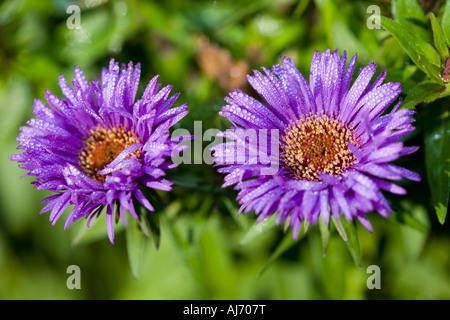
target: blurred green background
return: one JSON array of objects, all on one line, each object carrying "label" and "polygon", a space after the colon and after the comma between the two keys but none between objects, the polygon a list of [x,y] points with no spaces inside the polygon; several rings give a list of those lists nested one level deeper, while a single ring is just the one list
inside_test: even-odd
[{"label": "blurred green background", "polygon": [[[121,1],[117,0],[53,1],[6,0],[0,3],[0,272],[0,299],[450,299],[450,227],[437,222],[425,178],[423,149],[407,158],[407,167],[423,175],[423,183],[402,182],[409,192],[405,197],[388,197],[397,213],[385,220],[374,213],[368,215],[374,227],[373,235],[357,224],[360,264],[355,264],[351,250],[332,227],[328,247],[324,248],[319,226],[310,226],[305,234],[295,243],[270,221],[256,226],[254,213],[237,217],[236,193],[232,188],[220,189],[223,177],[207,164],[182,165],[168,174],[175,183],[173,192],[160,194],[169,206],[157,214],[161,217],[161,236],[158,251],[152,241],[146,242],[140,265],[140,277],[136,280],[129,266],[124,228],[117,228],[115,245],[111,245],[106,236],[106,226],[100,221],[86,233],[85,222],[79,221],[64,232],[64,214],[53,228],[48,220],[48,213],[41,215],[39,202],[49,193],[34,190],[31,177],[19,178],[25,172],[7,158],[15,152],[19,128],[30,118],[34,98],[42,99],[47,88],[61,96],[57,81],[58,73],[72,79],[74,66],[78,65],[92,81],[112,57],[121,63],[140,62],[142,66],[140,93],[154,75],[160,74],[159,83],[173,85],[173,93],[182,92],[176,105],[188,102],[190,113],[177,127],[193,130],[194,121],[202,121],[203,130],[210,128],[226,129],[229,123],[217,115],[227,93],[236,86],[252,94],[244,76],[253,69],[279,63],[281,54],[292,58],[308,79],[312,52],[329,48],[359,54],[358,66],[374,61],[379,67],[377,73],[388,68],[387,81],[402,81],[404,96],[424,77],[386,30],[367,28],[368,6],[376,3],[384,16],[391,17],[391,1],[310,0],[255,1],[245,0]],[[81,290],[69,290],[66,285],[68,265],[79,265],[81,272]],[[381,271],[381,289],[368,290],[366,283],[369,265],[378,265]],[[424,12],[439,15],[444,1],[419,1]],[[421,145],[422,123],[418,115],[416,133],[408,138],[407,145]],[[71,4],[81,8],[79,29],[72,11],[65,12]],[[448,97],[435,103],[449,104]]]}]

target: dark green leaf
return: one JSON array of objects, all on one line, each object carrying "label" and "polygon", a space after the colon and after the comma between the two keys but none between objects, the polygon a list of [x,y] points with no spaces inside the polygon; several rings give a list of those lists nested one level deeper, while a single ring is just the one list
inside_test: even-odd
[{"label": "dark green leaf", "polygon": [[450,95],[450,89],[449,85],[445,85],[447,86],[441,86],[441,90],[432,93],[425,98],[424,102],[429,103],[434,101],[438,99],[446,97]]},{"label": "dark green leaf", "polygon": [[141,231],[146,237],[150,237],[153,241],[156,249],[159,249],[161,235],[160,228],[159,214],[156,212],[152,212],[148,211],[145,207],[139,206],[140,210],[139,219],[139,227]]},{"label": "dark green leaf", "polygon": [[421,232],[426,233],[428,230],[427,226],[426,226],[418,219],[407,210],[403,208],[397,208],[393,210],[393,215],[396,221],[402,224],[417,230]]},{"label": "dark green leaf", "polygon": [[438,83],[439,83],[443,84],[444,82],[440,75],[442,71],[442,67],[440,65],[439,67],[429,61],[425,56],[421,55],[419,55],[418,60],[418,64],[422,65],[425,72],[431,79]]},{"label": "dark green leaf", "polygon": [[426,117],[425,136],[425,156],[427,177],[433,201],[439,222],[443,224],[446,218],[449,199],[450,185],[450,121],[449,104],[435,105],[433,110],[428,110]]},{"label": "dark green leaf", "polygon": [[427,102],[431,99],[437,94],[445,90],[448,91],[445,86],[428,80],[425,80],[414,87],[408,94],[404,100],[402,104],[402,108],[406,108],[413,109],[417,105],[422,102]]},{"label": "dark green leaf", "polygon": [[442,60],[449,56],[449,52],[447,42],[442,28],[433,13],[430,14],[430,19],[432,27],[433,33],[434,43],[436,48],[441,56]]},{"label": "dark green leaf", "polygon": [[160,212],[165,209],[166,205],[159,195],[155,190],[146,188],[141,188],[141,190],[145,196],[151,203],[155,209],[155,211],[151,212],[148,210],[140,203],[136,199],[134,202],[138,212],[139,220],[139,226],[142,232],[148,237],[152,238],[156,249],[158,249],[160,244],[160,240],[161,234],[160,229]]}]

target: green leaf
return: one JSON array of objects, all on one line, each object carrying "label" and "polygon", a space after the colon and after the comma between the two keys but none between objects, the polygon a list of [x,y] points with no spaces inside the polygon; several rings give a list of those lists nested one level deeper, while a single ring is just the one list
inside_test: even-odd
[{"label": "green leaf", "polygon": [[431,41],[431,36],[428,31],[428,22],[424,13],[417,0],[392,0],[392,12],[396,21],[400,23],[404,28],[409,30],[415,35],[416,35],[425,41]]},{"label": "green leaf", "polygon": [[425,156],[427,177],[433,201],[439,222],[444,224],[447,213],[449,199],[450,185],[450,113],[448,104],[442,105],[435,105],[432,110],[428,110],[426,115],[425,134]]},{"label": "green leaf", "polygon": [[[106,222],[106,213],[104,208],[99,214],[93,217],[88,227],[86,222],[80,220],[80,225],[73,238],[71,243],[72,247],[75,247],[82,244],[87,244],[99,240],[103,239],[107,239]],[[124,225],[121,223],[114,226],[115,233],[116,233],[123,229]]]},{"label": "green leaf", "polygon": [[186,216],[182,217],[177,216],[176,219],[168,219],[169,213],[160,218],[163,225],[167,231],[168,240],[171,241],[174,247],[174,251],[180,258],[185,267],[198,282],[201,282],[203,277],[203,268],[197,240],[203,232],[204,225],[203,221],[197,223],[192,219]]},{"label": "green leaf", "polygon": [[433,33],[434,42],[435,46],[439,53],[443,61],[446,57],[450,56],[449,55],[449,52],[447,43],[445,35],[443,30],[433,13],[430,14],[430,19],[432,27]]},{"label": "green leaf", "polygon": [[358,59],[361,59],[363,61],[369,61],[371,56],[365,46],[366,42],[365,38],[364,43],[352,32],[346,24],[336,19],[333,24],[332,30],[333,40],[336,47],[346,48],[348,55],[351,56],[358,53]]},{"label": "green leaf", "polygon": [[138,221],[131,217],[128,222],[129,225],[126,229],[126,245],[129,263],[134,279],[139,279],[144,248],[146,237],[140,229],[138,225]]},{"label": "green leaf", "polygon": [[319,10],[321,19],[321,25],[325,35],[327,44],[331,47],[335,46],[334,42],[333,33],[334,35],[333,29],[333,25],[337,15],[337,10],[336,6],[335,1],[327,0],[315,0],[314,3]]},{"label": "green leaf", "polygon": [[348,248],[356,266],[361,267],[362,265],[362,256],[360,248],[358,234],[357,235],[356,225],[354,221],[351,222],[343,218],[342,219],[342,225],[343,225],[348,238],[348,241],[346,241],[347,247]]},{"label": "green leaf", "polygon": [[405,209],[406,208],[393,208],[393,215],[396,221],[411,228],[415,229],[423,233],[425,233],[428,231],[428,227],[421,221],[418,219],[413,215],[412,215],[410,211]]},{"label": "green leaf", "polygon": [[380,18],[380,22],[383,27],[395,37],[403,49],[415,64],[423,71],[433,79],[439,79],[440,83],[442,81],[439,77],[439,71],[436,75],[436,70],[431,66],[437,67],[440,72],[441,64],[440,57],[430,44],[414,35],[399,23],[382,16]]},{"label": "green leaf", "polygon": [[[422,102],[428,102],[434,97],[441,92],[446,90],[446,87],[440,84],[427,80],[425,80],[416,85],[408,94],[404,100],[402,104],[401,108],[406,108],[413,109],[417,105]],[[450,91],[447,89],[448,93]]]},{"label": "green leaf", "polygon": [[361,267],[362,265],[362,258],[355,222],[350,222],[344,218],[336,219],[332,216],[331,219],[338,232],[341,237],[346,243],[348,249],[351,255],[356,266]]},{"label": "green leaf", "polygon": [[342,239],[347,242],[348,241],[348,237],[345,231],[345,229],[340,220],[341,219],[335,219],[332,215],[331,219],[337,230]]},{"label": "green leaf", "polygon": [[443,205],[442,203],[437,203],[439,204],[435,205],[435,208],[438,219],[441,224],[444,224],[446,216],[448,211],[448,207]]},{"label": "green leaf", "polygon": [[269,258],[266,264],[265,265],[259,273],[259,277],[261,277],[274,261],[285,252],[297,243],[303,238],[304,234],[305,233],[300,233],[297,239],[298,240],[293,239],[292,228],[290,228],[290,231],[285,234],[283,238]]},{"label": "green leaf", "polygon": [[260,236],[276,228],[277,226],[275,216],[274,214],[273,216],[264,220],[260,222],[255,221],[254,223],[248,230],[242,238],[240,242],[240,245],[245,245],[249,243],[251,243]]},{"label": "green leaf", "polygon": [[322,245],[322,250],[323,258],[324,256],[325,258],[328,247],[330,237],[330,233],[329,224],[325,224],[322,219],[318,219],[320,220],[318,222],[321,235]]},{"label": "green leaf", "polygon": [[445,6],[444,11],[441,22],[444,35],[445,35],[447,42],[447,43],[450,47],[450,0],[447,0]]},{"label": "green leaf", "polygon": [[295,19],[299,19],[303,14],[306,10],[310,2],[310,0],[306,0],[302,1],[299,1],[296,6],[293,13],[292,12],[292,17]]},{"label": "green leaf", "polygon": [[156,211],[151,212],[142,205],[138,200],[134,199],[134,206],[138,213],[139,221],[139,226],[142,232],[148,237],[152,238],[156,250],[158,250],[160,243],[161,234],[160,219],[160,212],[164,210],[166,206],[163,200],[155,190],[147,188],[141,188],[141,190],[145,196],[152,204]]},{"label": "green leaf", "polygon": [[450,95],[450,89],[449,85],[445,85],[447,86],[442,86],[440,91],[437,91],[432,93],[425,98],[424,102],[429,103],[434,101],[438,99],[446,97]]},{"label": "green leaf", "polygon": [[142,233],[147,237],[151,238],[154,243],[156,251],[159,249],[161,235],[160,228],[159,214],[156,212],[151,212],[141,205],[137,207],[139,207],[139,227]]},{"label": "green leaf", "polygon": [[442,68],[440,65],[439,67],[429,61],[425,56],[419,54],[418,63],[423,66],[423,68],[428,76],[433,80],[438,83],[444,84],[444,80],[441,77]]}]

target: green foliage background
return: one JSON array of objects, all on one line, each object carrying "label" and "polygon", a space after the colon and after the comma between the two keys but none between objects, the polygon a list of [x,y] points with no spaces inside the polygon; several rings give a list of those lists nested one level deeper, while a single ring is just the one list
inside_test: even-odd
[{"label": "green foliage background", "polygon": [[[418,3],[428,23],[432,11],[445,29],[445,16],[450,20],[450,3],[443,1],[413,1],[287,0],[233,1],[229,0],[123,1],[116,0],[54,1],[6,0],[0,6],[0,299],[450,299],[450,224],[438,222],[446,219],[448,197],[449,130],[447,88],[432,74],[437,67],[421,68],[413,58],[415,53],[404,46],[395,29],[383,20],[383,29],[369,29],[367,8],[374,4],[379,6],[382,15],[400,22],[404,27],[416,18]],[[290,56],[307,78],[313,51],[330,49],[346,50],[349,56],[358,53],[358,65],[363,66],[373,61],[378,65],[377,73],[388,68],[387,81],[401,81],[404,96],[417,109],[415,133],[407,138],[406,145],[421,145],[420,151],[401,160],[402,165],[421,174],[422,182],[401,182],[409,195],[388,198],[396,212],[391,218],[384,219],[373,213],[368,216],[374,227],[374,233],[369,233],[361,225],[345,224],[349,242],[343,240],[333,224],[328,231],[318,226],[310,226],[296,243],[271,220],[256,225],[254,213],[237,216],[238,207],[233,188],[221,189],[222,177],[208,164],[182,165],[168,175],[176,183],[173,192],[159,194],[168,205],[158,212],[161,230],[159,238],[153,237],[142,246],[128,251],[126,233],[118,225],[114,247],[107,239],[104,221],[98,221],[89,231],[82,220],[63,232],[64,215],[52,228],[47,214],[39,215],[39,201],[49,194],[34,189],[31,178],[18,179],[25,172],[7,158],[16,152],[18,129],[30,118],[34,98],[42,99],[46,89],[61,95],[57,82],[58,73],[72,79],[74,65],[78,65],[92,81],[112,57],[121,63],[142,62],[140,92],[154,75],[160,74],[159,83],[174,85],[173,92],[182,92],[177,105],[188,102],[190,113],[178,126],[193,131],[194,121],[202,121],[203,128],[227,129],[228,122],[217,115],[228,89],[202,67],[199,59],[204,53],[199,46],[199,39],[208,39],[209,43],[252,69],[279,63],[281,55]],[[69,290],[66,286],[68,265],[78,265],[81,270],[81,290]],[[68,29],[66,7],[73,3],[81,8],[81,29]],[[369,265],[379,265],[381,272],[381,289],[368,290],[366,283]],[[425,39],[431,34],[431,24],[423,24],[408,30]],[[444,200],[436,202],[438,192]],[[436,133],[440,147],[436,148]]]}]

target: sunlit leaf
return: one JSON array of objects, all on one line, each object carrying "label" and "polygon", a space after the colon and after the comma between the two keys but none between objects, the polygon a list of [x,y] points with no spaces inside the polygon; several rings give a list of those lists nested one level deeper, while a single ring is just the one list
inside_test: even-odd
[{"label": "sunlit leaf", "polygon": [[442,17],[442,21],[441,21],[443,32],[446,38],[448,44],[450,45],[450,1],[447,0],[444,8],[444,12]]},{"label": "sunlit leaf", "polygon": [[348,241],[348,237],[347,235],[344,227],[340,220],[341,219],[336,219],[333,217],[331,217],[331,219],[333,223],[336,228],[336,229],[343,240],[347,242]]},{"label": "sunlit leaf", "polygon": [[441,56],[442,60],[449,56],[449,54],[448,45],[442,28],[433,13],[430,14],[430,19],[432,27],[433,32],[434,44],[436,48]]},{"label": "sunlit leaf", "polygon": [[416,35],[425,41],[431,41],[431,35],[428,31],[428,27],[429,28],[427,19],[424,13],[417,0],[392,0],[392,12],[396,21],[400,23],[404,28],[409,30],[415,35]]},{"label": "sunlit leaf", "polygon": [[400,24],[383,16],[379,18],[381,25],[396,38],[403,49],[418,67],[432,78],[436,80],[436,76],[441,81],[439,77],[439,72],[436,74],[432,66],[440,68],[441,64],[440,58],[439,56],[431,45],[425,41],[417,37]]},{"label": "sunlit leaf", "polygon": [[425,71],[426,74],[433,80],[438,83],[444,84],[444,81],[441,76],[442,68],[441,66],[438,66],[432,63],[423,55],[419,55],[417,63],[421,65]]}]

